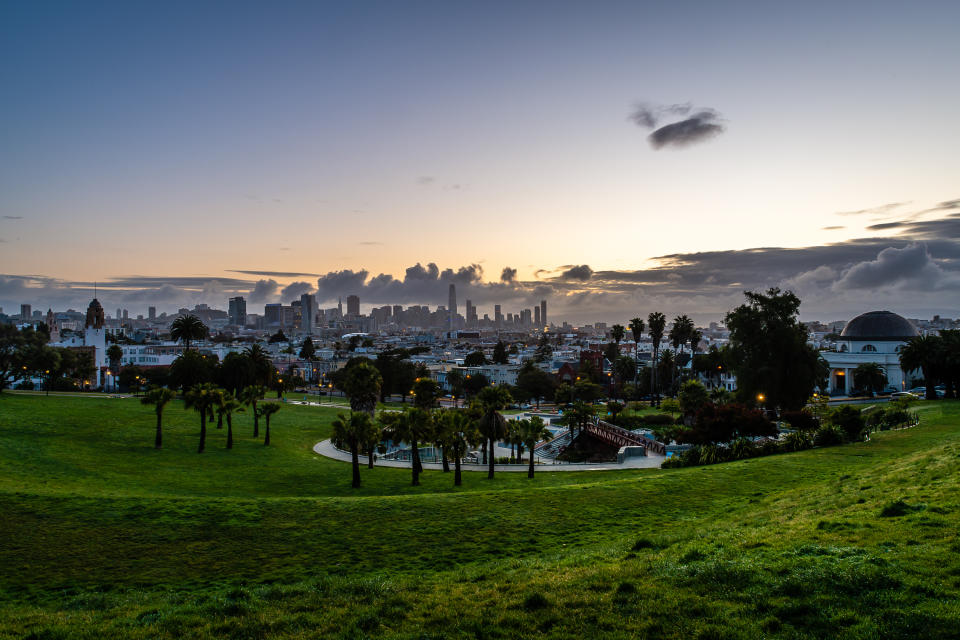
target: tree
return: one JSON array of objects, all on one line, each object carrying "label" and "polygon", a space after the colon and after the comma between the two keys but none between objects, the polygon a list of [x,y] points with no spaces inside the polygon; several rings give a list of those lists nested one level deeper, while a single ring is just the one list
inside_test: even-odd
[{"label": "tree", "polygon": [[226,355],[217,370],[216,378],[219,384],[237,398],[240,392],[249,385],[255,384],[256,380],[255,366],[253,360],[244,353],[231,352]]},{"label": "tree", "polygon": [[547,429],[545,424],[542,419],[536,416],[530,418],[517,421],[517,431],[519,439],[526,447],[529,453],[529,457],[528,478],[534,478],[534,469],[535,447],[538,442],[543,441],[549,441],[552,437],[552,432]]},{"label": "tree", "polygon": [[276,371],[269,353],[259,344],[256,343],[244,350],[243,355],[249,359],[253,369],[253,384],[266,387],[270,386],[276,375]]},{"label": "tree", "polygon": [[216,373],[216,363],[214,358],[204,356],[194,350],[186,350],[174,360],[170,367],[169,374],[169,381],[171,388],[187,390],[199,384],[212,382]]},{"label": "tree", "polygon": [[428,377],[417,378],[413,386],[414,396],[414,406],[424,409],[431,409],[437,406],[440,396],[440,388],[436,381]]},{"label": "tree", "polygon": [[[674,320],[669,333],[669,338],[675,351],[680,354],[684,354],[684,347],[687,341],[690,340],[692,334],[695,330],[695,326],[692,320],[686,315],[679,315]],[[675,367],[679,368],[685,363],[678,358],[675,362]],[[676,371],[671,371],[671,379],[675,381]]]},{"label": "tree", "polygon": [[475,422],[466,410],[452,409],[446,409],[435,412],[434,421],[436,427],[436,435],[446,451],[450,452],[454,460],[454,486],[462,486],[461,467],[461,460],[466,451],[467,444],[476,437],[476,429]]},{"label": "tree", "polygon": [[[635,366],[639,364],[639,345],[645,326],[643,319],[636,317],[630,321],[629,327],[635,343],[635,358],[634,356]],[[638,388],[639,382],[639,376],[636,376],[636,370],[635,373],[635,389]]]},{"label": "tree", "polygon": [[282,405],[275,402],[268,402],[263,404],[260,408],[261,415],[263,415],[265,419],[265,435],[264,446],[270,446],[270,424],[271,416],[280,410]]},{"label": "tree", "polygon": [[359,457],[360,448],[369,440],[370,434],[373,429],[373,421],[368,413],[351,411],[349,417],[340,412],[332,424],[334,444],[338,446],[347,446],[351,452],[352,472],[352,488],[359,488],[361,484]]},{"label": "tree", "polygon": [[678,431],[677,441],[700,445],[729,442],[744,437],[771,436],[776,435],[777,431],[776,425],[767,419],[761,411],[736,403],[719,406],[707,403],[698,411],[691,427]]},{"label": "tree", "polygon": [[123,350],[118,344],[112,344],[106,351],[106,355],[108,359],[110,367],[115,374],[118,372],[123,355]]},{"label": "tree", "polygon": [[203,453],[205,447],[206,431],[206,423],[207,417],[212,408],[220,404],[223,398],[223,391],[212,384],[208,383],[203,383],[195,386],[188,391],[185,395],[185,407],[188,409],[192,408],[200,414],[201,427],[198,453]]},{"label": "tree", "polygon": [[618,344],[614,342],[609,342],[606,346],[604,350],[604,358],[612,364],[618,358],[620,353]]},{"label": "tree", "polygon": [[612,364],[612,372],[614,380],[614,389],[621,389],[625,381],[633,380],[636,376],[637,369],[635,360],[627,356],[619,356]]},{"label": "tree", "polygon": [[268,340],[268,344],[274,344],[288,342],[288,339],[281,328],[276,333],[271,335]]},{"label": "tree", "polygon": [[475,367],[487,365],[488,361],[482,351],[478,350],[467,355],[464,360],[464,367]]},{"label": "tree", "polygon": [[866,391],[881,392],[887,383],[887,376],[882,366],[874,362],[869,363],[862,363],[857,366],[853,373],[854,386],[858,389]]},{"label": "tree", "polygon": [[607,411],[610,416],[610,422],[616,425],[617,417],[625,408],[625,404],[620,402],[615,401],[611,401],[607,403]]},{"label": "tree", "polygon": [[829,422],[842,430],[847,440],[853,442],[861,440],[866,427],[866,423],[860,410],[853,406],[849,405],[843,405],[836,408],[828,414],[828,418]]},{"label": "tree", "polygon": [[165,388],[155,388],[148,391],[141,399],[142,405],[154,405],[157,422],[156,422],[155,445],[156,450],[162,448],[162,417],[165,406],[177,396],[173,390]]},{"label": "tree", "polygon": [[[585,426],[595,418],[595,412],[591,406],[581,400],[576,400],[565,412],[563,420],[570,430],[571,440],[584,430]],[[579,427],[579,433],[576,431]]]},{"label": "tree", "polygon": [[415,407],[405,409],[401,412],[380,414],[384,425],[384,436],[396,442],[402,442],[410,444],[411,450],[412,486],[419,486],[419,476],[422,471],[419,455],[419,443],[429,437],[432,424],[432,417],[429,411]]},{"label": "tree", "polygon": [[15,376],[22,365],[19,364],[21,351],[25,341],[23,334],[14,324],[0,323],[0,392],[7,388],[11,379]]},{"label": "tree", "polygon": [[494,475],[495,443],[506,435],[506,420],[500,412],[512,402],[512,398],[505,388],[498,386],[491,386],[483,389],[478,396],[483,412],[478,425],[480,432],[488,442],[488,479],[493,479]]},{"label": "tree", "polygon": [[465,375],[462,370],[458,368],[454,368],[447,373],[446,382],[450,389],[455,401],[458,397],[462,397],[464,392],[464,385],[466,380]]},{"label": "tree", "polygon": [[467,396],[470,397],[478,394],[490,385],[489,379],[483,373],[467,374],[464,383],[464,390]]},{"label": "tree", "polygon": [[709,396],[706,388],[698,380],[687,380],[680,388],[678,399],[680,407],[685,415],[692,416],[701,410],[705,405],[709,403]]},{"label": "tree", "polygon": [[243,404],[238,400],[229,394],[224,394],[222,400],[216,409],[218,416],[218,421],[225,419],[227,426],[227,438],[226,449],[233,449],[233,443],[232,416],[235,412],[242,411]]},{"label": "tree", "polygon": [[535,399],[537,410],[539,410],[541,399],[551,397],[556,389],[556,382],[554,376],[536,366],[532,360],[525,361],[517,375],[517,387],[529,394],[531,398]]},{"label": "tree", "polygon": [[899,358],[902,370],[906,372],[921,370],[926,388],[925,395],[927,400],[936,400],[936,370],[941,351],[942,343],[939,336],[925,335],[914,337],[907,341],[901,349]]},{"label": "tree", "polygon": [[648,315],[649,336],[651,340],[653,349],[652,370],[652,384],[655,404],[659,405],[659,378],[657,369],[660,344],[663,338],[666,324],[666,318],[664,314],[659,312],[653,312]]},{"label": "tree", "polygon": [[726,323],[730,331],[730,360],[738,382],[737,398],[742,402],[749,403],[762,396],[765,405],[786,410],[796,410],[804,406],[814,389],[826,373],[826,365],[815,348],[807,344],[807,327],[797,321],[800,299],[790,291],[783,292],[778,288],[771,288],[765,294],[746,291],[747,303],[738,307],[726,315]]},{"label": "tree", "polygon": [[311,337],[307,336],[304,340],[299,351],[299,357],[310,362],[315,358],[316,350]]},{"label": "tree", "polygon": [[[552,357],[553,351],[548,335],[545,333],[540,337],[534,358],[536,362],[543,362],[547,361]],[[557,345],[561,345],[562,336],[557,333]]]},{"label": "tree", "polygon": [[343,391],[349,396],[351,411],[362,411],[373,417],[382,384],[382,377],[376,367],[365,360],[359,360],[354,364],[346,366],[342,384]]},{"label": "tree", "polygon": [[192,315],[177,317],[171,325],[170,335],[173,340],[184,342],[185,350],[189,351],[191,342],[195,340],[201,340],[209,336],[209,329],[204,325],[200,319]]},{"label": "tree", "polygon": [[621,342],[625,335],[625,326],[618,324],[614,324],[611,328],[611,336],[619,348],[620,341]]},{"label": "tree", "polygon": [[243,404],[251,407],[254,420],[254,427],[253,438],[259,438],[259,421],[260,413],[258,410],[258,402],[266,396],[266,388],[260,385],[250,385],[244,389],[239,398]]},{"label": "tree", "polygon": [[503,341],[498,341],[494,348],[492,359],[493,363],[503,365],[508,363],[508,357],[506,345]]}]

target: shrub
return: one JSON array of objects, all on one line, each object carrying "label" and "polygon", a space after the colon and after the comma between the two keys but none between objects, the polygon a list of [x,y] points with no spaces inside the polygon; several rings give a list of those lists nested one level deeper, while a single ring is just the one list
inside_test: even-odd
[{"label": "shrub", "polygon": [[866,427],[865,421],[861,411],[854,407],[849,405],[843,405],[833,410],[829,416],[829,422],[842,430],[846,440],[853,442],[862,440]]},{"label": "shrub", "polygon": [[915,511],[919,511],[924,509],[926,505],[910,505],[902,499],[899,499],[884,506],[880,513],[880,517],[898,517],[903,516]]},{"label": "shrub", "polygon": [[808,410],[804,409],[799,411],[789,411],[781,413],[781,420],[789,424],[794,429],[800,431],[815,431],[819,426],[819,422],[815,416]]},{"label": "shrub", "polygon": [[730,448],[730,458],[734,460],[744,459],[756,456],[759,453],[758,448],[754,442],[746,438],[739,438],[733,442]]},{"label": "shrub", "polygon": [[795,432],[787,434],[781,446],[786,451],[799,451],[811,448],[813,445],[812,439],[809,435],[802,432]]},{"label": "shrub", "polygon": [[641,419],[644,424],[651,425],[674,425],[676,422],[673,416],[669,414],[662,414],[657,414],[642,416]]},{"label": "shrub", "polygon": [[844,443],[844,433],[835,425],[829,424],[822,426],[814,432],[813,439],[813,444],[819,447],[836,445]]}]

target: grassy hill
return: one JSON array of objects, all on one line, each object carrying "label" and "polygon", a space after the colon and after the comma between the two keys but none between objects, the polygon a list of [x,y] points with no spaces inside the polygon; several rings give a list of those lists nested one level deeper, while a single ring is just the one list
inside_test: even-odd
[{"label": "grassy hill", "polygon": [[310,446],[327,436],[334,410],[286,405],[274,418],[270,448],[252,439],[250,417],[237,417],[235,449],[224,450],[225,433],[211,428],[205,454],[195,454],[199,421],[176,401],[166,411],[164,450],[152,450],[153,413],[130,399],[44,397],[3,394],[0,408],[0,637],[70,638],[315,637],[503,638],[508,637],[729,637],[954,638],[960,621],[960,543],[955,539],[960,520],[960,402],[922,404],[919,428],[875,435],[871,442],[713,466],[663,471],[544,473],[529,481],[524,474],[465,474],[464,486],[455,490],[450,473],[426,472],[421,487],[410,487],[408,470],[364,469],[362,490],[350,490],[349,465],[314,456]]}]

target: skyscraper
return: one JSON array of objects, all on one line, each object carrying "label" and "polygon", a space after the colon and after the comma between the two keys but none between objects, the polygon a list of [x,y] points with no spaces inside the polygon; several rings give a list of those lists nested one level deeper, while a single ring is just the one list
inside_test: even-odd
[{"label": "skyscraper", "polygon": [[541,322],[541,312],[539,306],[535,306],[533,310],[534,320],[533,325],[538,328],[542,327]]},{"label": "skyscraper", "polygon": [[148,308],[148,319],[152,321],[156,319],[156,308],[155,306],[151,306],[149,307]]},{"label": "skyscraper", "polygon": [[451,331],[455,329],[457,314],[457,303],[455,285],[451,283],[449,286],[448,311],[448,329]]},{"label": "skyscraper", "polygon": [[20,311],[20,318],[21,322],[26,322],[30,320],[32,315],[32,306],[29,304],[21,304]]},{"label": "skyscraper", "polygon": [[[230,299],[229,298],[228,307],[229,324],[241,327],[245,326],[246,322],[246,301],[241,295]],[[151,311],[156,311],[152,307]]]},{"label": "skyscraper", "polygon": [[308,334],[312,334],[313,327],[315,323],[316,313],[316,301],[314,295],[305,293],[301,295],[300,299],[301,313],[301,328],[304,333]]},{"label": "skyscraper", "polygon": [[546,300],[541,300],[540,305],[540,320],[544,328],[548,328],[549,324],[547,316],[547,304]]},{"label": "skyscraper", "polygon": [[360,298],[356,295],[349,295],[347,298],[347,315],[355,317],[360,315]]},{"label": "skyscraper", "polygon": [[498,328],[502,326],[503,322],[503,316],[501,312],[501,305],[497,304],[494,308],[494,320],[495,324]]}]

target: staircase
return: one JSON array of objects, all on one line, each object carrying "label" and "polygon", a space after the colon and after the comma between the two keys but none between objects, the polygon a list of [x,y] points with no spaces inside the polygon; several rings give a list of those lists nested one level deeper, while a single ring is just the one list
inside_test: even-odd
[{"label": "staircase", "polygon": [[571,434],[569,430],[565,430],[551,440],[539,443],[535,446],[534,453],[541,458],[556,459],[571,442]]}]

